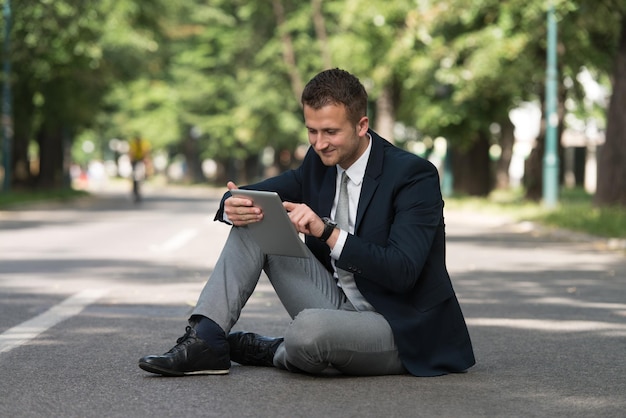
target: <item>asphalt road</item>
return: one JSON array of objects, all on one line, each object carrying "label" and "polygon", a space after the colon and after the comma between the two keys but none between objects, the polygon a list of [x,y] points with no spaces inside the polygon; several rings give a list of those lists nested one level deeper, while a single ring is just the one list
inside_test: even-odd
[{"label": "asphalt road", "polygon": [[[165,378],[150,375],[137,368],[137,359],[146,354],[159,354],[169,349],[184,332],[185,321],[219,253],[229,228],[212,220],[220,192],[205,188],[146,189],[146,201],[136,207],[125,190],[105,190],[97,197],[69,204],[39,205],[0,213],[0,417],[17,417],[547,417],[626,417],[626,257],[624,252],[608,251],[598,242],[573,235],[542,232],[495,217],[447,211],[448,266],[472,335],[478,364],[467,373],[433,378],[402,376],[371,377],[309,376],[265,368],[233,366],[229,375]],[[262,279],[236,328],[279,336],[289,320],[267,281]]]}]

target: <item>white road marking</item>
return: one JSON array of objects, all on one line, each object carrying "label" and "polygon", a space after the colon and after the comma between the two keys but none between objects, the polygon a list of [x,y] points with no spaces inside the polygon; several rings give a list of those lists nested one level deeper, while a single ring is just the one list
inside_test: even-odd
[{"label": "white road marking", "polygon": [[78,293],[66,299],[62,302],[54,306],[47,311],[6,331],[0,335],[0,353],[7,352],[17,347],[26,343],[52,327],[65,320],[80,313],[84,308],[97,300],[107,293],[109,290],[101,289],[89,289]]},{"label": "white road marking", "polygon": [[150,246],[150,250],[156,252],[162,253],[175,251],[181,248],[189,241],[194,238],[198,235],[198,230],[194,229],[186,229],[181,231],[163,243],[159,245],[154,245]]}]

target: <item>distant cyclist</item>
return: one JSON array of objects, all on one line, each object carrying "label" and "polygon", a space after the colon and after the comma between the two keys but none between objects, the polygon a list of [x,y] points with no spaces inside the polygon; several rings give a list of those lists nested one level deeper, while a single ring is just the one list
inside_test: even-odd
[{"label": "distant cyclist", "polygon": [[129,147],[129,157],[131,162],[133,187],[132,192],[134,201],[137,202],[141,201],[140,184],[146,177],[146,169],[149,162],[150,149],[151,149],[149,142],[138,134],[137,134],[130,140]]}]

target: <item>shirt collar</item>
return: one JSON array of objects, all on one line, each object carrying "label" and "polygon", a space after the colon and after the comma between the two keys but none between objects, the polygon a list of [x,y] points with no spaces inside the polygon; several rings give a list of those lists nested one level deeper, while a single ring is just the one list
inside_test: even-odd
[{"label": "shirt collar", "polygon": [[[367,148],[364,153],[360,156],[358,160],[354,163],[345,171],[350,180],[357,185],[359,185],[362,183],[365,173],[372,145],[372,139],[369,133],[367,135],[369,139],[369,143]],[[338,165],[336,165],[338,177],[340,177],[344,170]]]}]

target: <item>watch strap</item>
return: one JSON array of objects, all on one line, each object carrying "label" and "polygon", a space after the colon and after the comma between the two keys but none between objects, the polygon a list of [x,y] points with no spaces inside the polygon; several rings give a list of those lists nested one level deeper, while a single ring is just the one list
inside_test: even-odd
[{"label": "watch strap", "polygon": [[325,226],[324,230],[322,234],[319,238],[320,241],[325,242],[331,235],[336,226],[337,225],[328,218],[322,218],[323,222],[324,222]]}]

